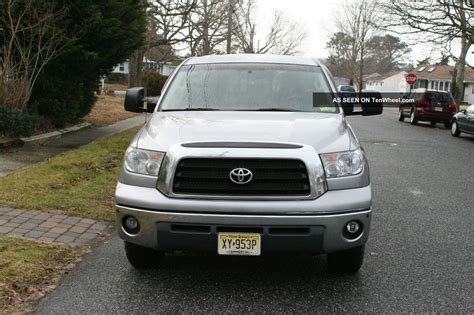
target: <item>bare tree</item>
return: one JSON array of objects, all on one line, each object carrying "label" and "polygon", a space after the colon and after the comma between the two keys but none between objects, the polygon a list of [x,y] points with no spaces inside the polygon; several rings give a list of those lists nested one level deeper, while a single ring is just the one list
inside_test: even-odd
[{"label": "bare tree", "polygon": [[386,0],[381,4],[380,8],[385,18],[382,24],[385,28],[394,32],[416,36],[417,42],[428,42],[444,46],[448,45],[450,47],[453,41],[457,40],[460,44],[460,53],[456,56],[452,56],[456,63],[453,78],[453,93],[457,103],[460,104],[463,98],[464,82],[464,74],[466,63],[466,57],[474,39],[473,34],[474,10],[473,1],[465,0],[440,0],[416,2],[404,0],[398,1],[391,1]]},{"label": "bare tree", "polygon": [[0,24],[3,24],[5,39],[2,52],[2,62],[0,66],[0,74],[1,78],[0,85],[0,104],[10,108],[25,110],[38,76],[49,62],[64,52],[66,48],[64,35],[59,27],[54,23],[66,12],[66,8],[60,7],[53,1],[47,6],[36,6],[33,0],[27,0],[20,3],[14,0],[8,0],[3,3],[3,14],[0,18]]},{"label": "bare tree", "polygon": [[351,68],[351,81],[356,82],[360,92],[363,87],[364,59],[365,59],[367,52],[366,46],[371,37],[375,34],[378,20],[376,14],[374,14],[374,9],[377,5],[377,0],[358,0],[350,1],[346,0],[336,18],[336,27],[339,32],[346,34],[351,41],[350,46],[351,51],[349,52]]},{"label": "bare tree", "polygon": [[228,6],[227,1],[221,0],[198,0],[195,7],[192,11],[188,31],[190,37],[188,42],[190,47],[191,55],[207,55],[215,52],[216,47],[223,43],[227,37],[227,17],[226,17]]},{"label": "bare tree", "polygon": [[144,9],[147,16],[147,21],[149,33],[154,31],[156,36],[147,36],[147,40],[144,46],[136,51],[129,59],[129,87],[141,86],[143,82],[142,65],[144,56],[146,51],[155,47],[164,46],[170,46],[188,41],[191,35],[187,32],[189,27],[191,11],[196,7],[197,0],[142,0],[144,3]]},{"label": "bare tree", "polygon": [[270,28],[265,36],[261,36],[258,32],[258,26],[254,16],[256,8],[254,0],[245,0],[237,2],[235,13],[235,26],[234,33],[237,44],[237,49],[245,53],[258,53],[260,54],[269,53],[291,55],[298,52],[298,48],[305,39],[307,35],[303,27],[296,22],[292,21],[281,11],[274,11],[273,18]]}]

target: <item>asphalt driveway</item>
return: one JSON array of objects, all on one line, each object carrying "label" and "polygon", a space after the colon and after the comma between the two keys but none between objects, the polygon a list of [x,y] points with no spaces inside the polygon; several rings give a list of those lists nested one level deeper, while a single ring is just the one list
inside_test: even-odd
[{"label": "asphalt driveway", "polygon": [[120,240],[115,235],[88,256],[63,279],[58,289],[46,296],[38,305],[37,312],[41,314],[90,313],[126,313],[130,314],[191,312],[242,313],[323,313],[346,312],[370,313],[429,312],[467,313],[474,312],[473,292],[474,254],[474,137],[453,138],[441,124],[434,128],[427,125],[417,126],[398,122],[394,110],[388,110],[380,117],[349,117],[350,122],[368,154],[370,161],[373,191],[375,200],[371,235],[367,245],[365,263],[357,276],[340,276],[327,273],[325,258],[290,257],[256,258],[179,255],[168,257],[164,265],[156,269],[139,272],[128,266]]}]

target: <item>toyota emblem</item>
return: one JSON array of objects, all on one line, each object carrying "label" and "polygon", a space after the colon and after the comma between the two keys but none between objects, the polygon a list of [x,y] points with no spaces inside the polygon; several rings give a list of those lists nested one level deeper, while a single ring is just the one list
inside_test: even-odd
[{"label": "toyota emblem", "polygon": [[229,177],[232,182],[236,184],[247,184],[251,181],[253,177],[253,173],[248,169],[244,168],[238,168],[231,170],[229,174]]}]

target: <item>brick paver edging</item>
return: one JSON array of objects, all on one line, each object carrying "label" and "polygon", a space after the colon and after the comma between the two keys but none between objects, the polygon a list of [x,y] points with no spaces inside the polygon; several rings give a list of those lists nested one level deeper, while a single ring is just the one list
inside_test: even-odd
[{"label": "brick paver edging", "polygon": [[19,237],[39,241],[55,243],[60,243],[72,245],[83,245],[91,242],[101,235],[111,227],[109,224],[91,219],[86,219],[58,214],[54,214],[30,210],[24,210],[8,208],[0,208],[0,237],[5,236]]}]

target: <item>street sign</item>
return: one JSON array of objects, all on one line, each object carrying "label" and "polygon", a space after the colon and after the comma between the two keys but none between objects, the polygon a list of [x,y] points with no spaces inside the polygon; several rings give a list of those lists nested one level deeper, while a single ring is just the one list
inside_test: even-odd
[{"label": "street sign", "polygon": [[412,85],[413,85],[417,82],[417,78],[416,74],[412,73],[408,73],[406,76],[406,80],[407,84]]}]

